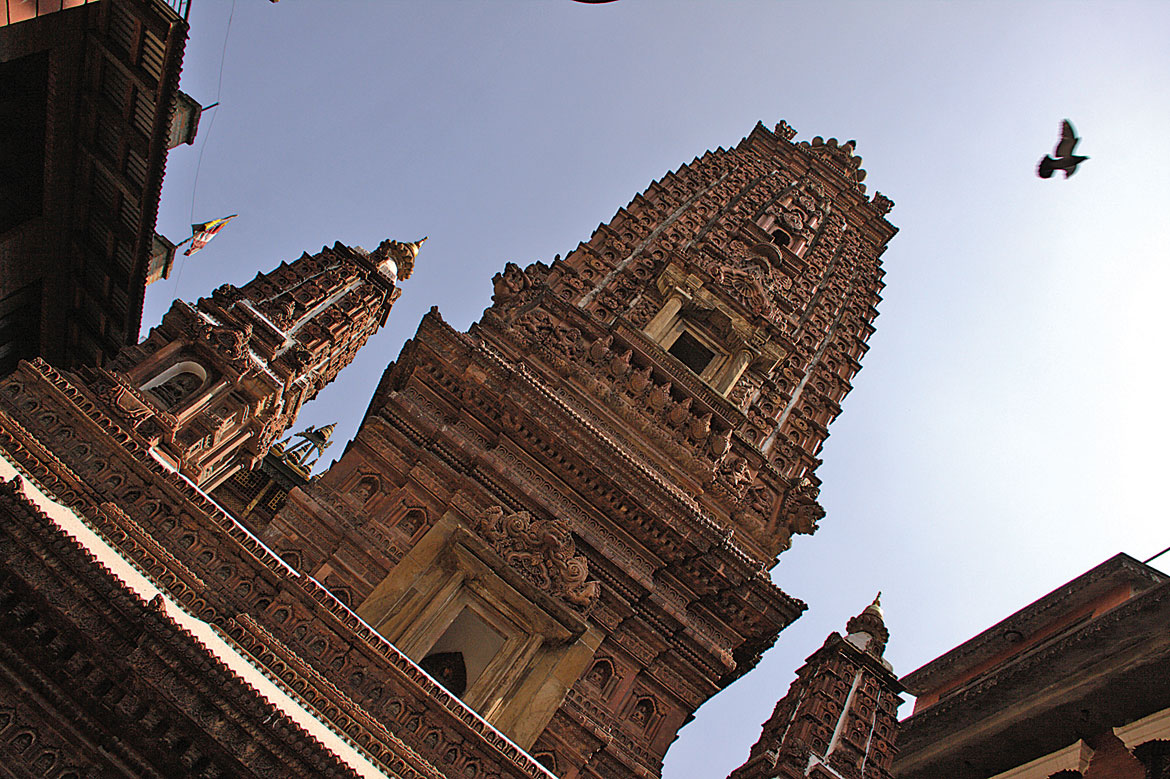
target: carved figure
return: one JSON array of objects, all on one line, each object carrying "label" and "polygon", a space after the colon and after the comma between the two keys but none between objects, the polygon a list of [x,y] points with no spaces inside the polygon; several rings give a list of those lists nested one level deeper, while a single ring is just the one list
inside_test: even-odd
[{"label": "carved figure", "polygon": [[204,380],[192,371],[183,371],[171,377],[161,384],[148,390],[162,402],[165,408],[172,409],[201,387]]},{"label": "carved figure", "polygon": [[504,271],[495,275],[492,280],[494,293],[493,302],[504,302],[510,300],[531,285],[528,275],[515,263],[510,262],[505,265]]}]

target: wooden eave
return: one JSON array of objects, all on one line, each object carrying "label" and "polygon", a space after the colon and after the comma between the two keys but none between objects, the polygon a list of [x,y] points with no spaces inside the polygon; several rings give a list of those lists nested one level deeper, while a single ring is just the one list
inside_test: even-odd
[{"label": "wooden eave", "polygon": [[[63,642],[98,654],[90,662],[115,671],[130,662],[125,653],[151,653],[170,670],[168,677],[149,682],[161,709],[176,696],[171,684],[214,701],[217,708],[246,729],[262,749],[232,749],[236,745],[220,741],[214,733],[203,731],[195,745],[217,761],[230,761],[232,769],[246,771],[245,776],[266,775],[262,761],[265,750],[274,753],[287,767],[325,777],[358,777],[357,773],[235,673],[197,639],[168,616],[160,603],[144,601],[21,494],[18,485],[0,482],[0,520],[5,525],[3,534],[11,544],[0,560],[19,579],[43,576],[61,589],[41,606],[71,633]],[[73,667],[46,652],[24,653],[26,663],[37,657],[48,663],[21,677],[41,695],[40,699],[67,707],[82,718],[73,725],[100,738],[103,727],[118,727],[123,714],[103,715],[109,704],[92,698],[83,679],[72,679]],[[145,729],[122,727],[117,740],[105,744],[117,761],[159,768],[171,746]],[[97,644],[88,639],[96,630],[92,619],[123,637],[122,646]],[[25,630],[5,628],[3,643],[21,644]],[[197,727],[197,719],[177,717],[173,721],[179,729]],[[177,753],[169,757],[176,769],[180,765]]]}]

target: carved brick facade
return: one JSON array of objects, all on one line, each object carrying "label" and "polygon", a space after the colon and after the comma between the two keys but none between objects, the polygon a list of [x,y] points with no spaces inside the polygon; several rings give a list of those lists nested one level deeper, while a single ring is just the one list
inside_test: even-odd
[{"label": "carved brick facade", "polygon": [[521,268],[510,264],[496,277],[493,305],[466,334],[451,329],[433,309],[381,380],[356,438],[328,472],[291,490],[275,516],[228,515],[204,493],[259,462],[302,405],[327,383],[384,320],[419,246],[387,242],[371,255],[339,244],[190,305],[178,302],[143,343],[125,350],[109,368],[83,377],[59,373],[42,362],[24,363],[0,387],[0,445],[6,458],[136,565],[175,606],[214,626],[230,645],[378,767],[393,776],[538,776],[583,777],[658,776],[666,748],[701,703],[749,670],[805,605],[774,587],[767,573],[795,533],[812,533],[824,512],[817,503],[819,450],[867,345],[881,285],[880,255],[891,236],[888,198],[867,198],[853,143],[792,143],[794,132],[783,122],[773,131],[760,125],[737,147],[707,154],[653,185],[563,260]]}]

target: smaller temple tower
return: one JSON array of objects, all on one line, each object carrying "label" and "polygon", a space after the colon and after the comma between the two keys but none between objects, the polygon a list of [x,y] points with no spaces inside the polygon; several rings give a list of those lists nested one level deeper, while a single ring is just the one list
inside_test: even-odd
[{"label": "smaller temple tower", "polygon": [[177,300],[145,341],[123,350],[106,369],[99,369],[95,384],[115,413],[149,445],[157,457],[210,492],[235,473],[255,467],[294,420],[302,405],[328,384],[384,322],[400,292],[398,281],[410,277],[422,241],[411,243],[386,240],[373,252],[339,243],[280,266],[239,288],[227,283],[193,305]]},{"label": "smaller temple tower", "polygon": [[807,659],[785,697],[777,703],[746,763],[731,773],[728,779],[794,779],[801,776],[819,779],[888,779],[895,751],[896,715],[902,688],[889,663],[882,656],[888,637],[879,595],[862,613],[848,621],[844,638],[836,632],[829,635],[822,647]]}]

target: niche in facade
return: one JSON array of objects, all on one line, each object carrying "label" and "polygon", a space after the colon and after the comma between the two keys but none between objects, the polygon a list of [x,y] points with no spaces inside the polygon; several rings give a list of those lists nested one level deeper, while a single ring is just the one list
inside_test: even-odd
[{"label": "niche in facade", "polygon": [[207,372],[199,363],[192,361],[182,361],[171,366],[157,375],[140,388],[159,401],[163,408],[170,410],[176,408],[189,399],[207,383]]}]

